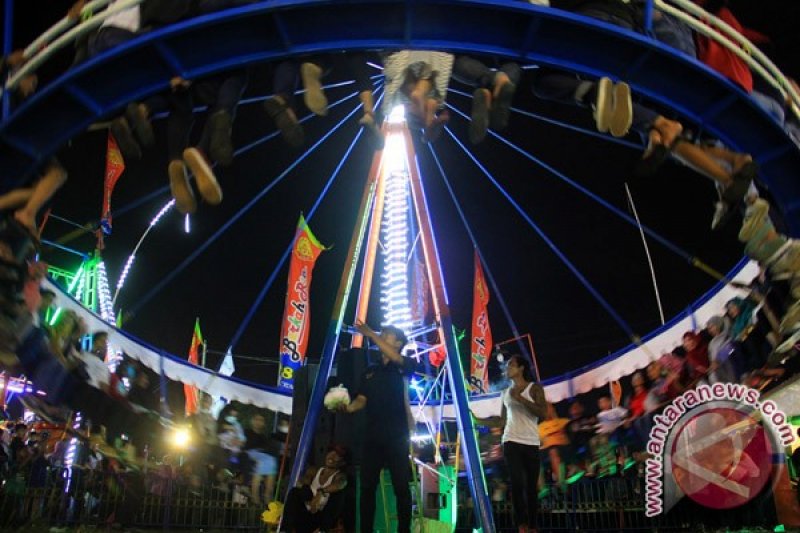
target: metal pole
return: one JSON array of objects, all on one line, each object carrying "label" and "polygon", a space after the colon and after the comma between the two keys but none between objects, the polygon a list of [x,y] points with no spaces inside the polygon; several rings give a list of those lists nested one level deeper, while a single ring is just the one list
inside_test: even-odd
[{"label": "metal pole", "polygon": [[653,262],[649,250],[645,234],[643,230],[633,198],[627,183],[625,183],[625,187],[627,198],[638,227],[646,256],[650,272],[654,290],[657,305],[662,325],[665,325],[665,318],[658,287]]},{"label": "metal pole", "polygon": [[647,0],[645,4],[644,19],[644,33],[649,35],[652,29],[653,17],[653,0]]},{"label": "metal pole", "polygon": [[203,339],[203,347],[201,359],[201,366],[206,369],[207,355],[207,341]]},{"label": "metal pole", "polygon": [[[4,5],[4,26],[3,49],[3,54],[6,58],[11,54],[13,45],[13,28],[14,6],[14,0],[5,0]],[[6,89],[2,91],[2,119],[5,120],[8,116],[10,112],[10,91]],[[1,81],[5,84],[5,80]]]},{"label": "metal pole", "polygon": [[467,397],[466,382],[452,323],[449,306],[431,220],[410,133],[407,125],[392,125],[401,129],[405,138],[412,194],[427,270],[435,314],[439,328],[439,334],[445,345],[449,370],[448,375],[459,432],[462,442],[471,495],[475,504],[475,513],[484,533],[491,533],[495,531],[491,505],[484,476]]},{"label": "metal pole", "polygon": [[[315,431],[323,401],[325,390],[335,357],[344,316],[368,222],[370,207],[373,203],[376,187],[375,173],[368,178],[360,204],[353,234],[348,252],[331,318],[328,327],[322,352],[319,369],[313,387],[308,410],[303,426],[289,481],[290,488],[297,485],[310,452]],[[381,153],[374,156],[379,159]]]},{"label": "metal pole", "polygon": [[[367,238],[358,298],[355,312],[357,321],[366,322],[367,315],[374,273],[376,257],[384,206],[384,200],[385,180],[383,176],[382,158],[376,153],[370,171],[369,179],[377,181],[377,190],[371,210],[371,218],[369,232]],[[359,348],[363,346],[363,335],[354,332],[351,338],[351,348]],[[382,134],[386,134],[385,125]]]}]

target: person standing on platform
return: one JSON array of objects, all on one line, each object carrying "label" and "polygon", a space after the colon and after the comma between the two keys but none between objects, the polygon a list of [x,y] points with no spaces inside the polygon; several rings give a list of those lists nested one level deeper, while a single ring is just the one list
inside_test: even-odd
[{"label": "person standing on platform", "polygon": [[539,450],[540,442],[538,422],[546,418],[548,405],[541,385],[534,383],[529,361],[519,354],[513,354],[506,367],[506,374],[512,383],[502,394],[503,403],[501,416],[484,419],[476,418],[476,422],[484,425],[505,427],[502,438],[504,455],[511,482],[511,492],[515,523],[520,533],[535,533],[538,507],[538,497],[537,484],[539,476],[540,462]]},{"label": "person standing on platform", "polygon": [[360,517],[362,533],[371,533],[373,529],[376,503],[375,497],[382,468],[387,467],[390,473],[396,500],[398,521],[397,529],[398,533],[410,532],[411,506],[411,494],[409,488],[411,473],[409,458],[410,430],[408,417],[406,376],[414,370],[415,360],[401,356],[401,351],[407,341],[405,334],[397,327],[387,326],[378,334],[365,324],[357,322],[356,327],[360,333],[376,344],[380,350],[382,359],[379,364],[368,367],[362,376],[359,390],[354,400],[348,405],[339,409],[350,414],[366,408],[366,422],[363,461],[361,466]]}]

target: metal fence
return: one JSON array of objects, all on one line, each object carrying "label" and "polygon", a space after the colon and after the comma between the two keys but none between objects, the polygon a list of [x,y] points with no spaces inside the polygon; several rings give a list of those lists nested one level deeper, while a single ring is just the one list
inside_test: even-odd
[{"label": "metal fence", "polygon": [[178,479],[160,477],[156,474],[126,473],[122,474],[74,469],[70,472],[57,468],[48,468],[45,475],[36,479],[13,476],[4,480],[0,494],[0,529],[39,525],[62,527],[85,526],[110,526],[118,524],[124,527],[252,531],[266,531],[266,525],[260,520],[264,506],[252,504],[246,495],[250,488],[232,484],[190,484]]},{"label": "metal fence", "polygon": [[[7,477],[0,488],[0,530],[16,529],[28,531],[37,526],[72,528],[83,526],[107,527],[117,524],[125,528],[221,531],[268,531],[261,518],[264,507],[248,502],[249,487],[234,483],[212,484],[174,476],[164,476],[156,470],[146,473],[118,473],[73,469],[69,474],[63,469],[48,467],[38,474]],[[770,495],[766,494],[763,502],[743,514],[737,510],[721,513],[680,504],[665,515],[648,519],[644,513],[644,480],[632,470],[629,476],[583,479],[562,489],[551,486],[548,493],[540,497],[538,526],[541,531],[565,530],[602,531],[695,531],[728,525],[764,525],[763,508],[773,505]],[[466,487],[459,487],[459,499],[456,531],[473,531],[474,515]],[[511,501],[493,501],[493,510],[497,531],[515,531]]]}]

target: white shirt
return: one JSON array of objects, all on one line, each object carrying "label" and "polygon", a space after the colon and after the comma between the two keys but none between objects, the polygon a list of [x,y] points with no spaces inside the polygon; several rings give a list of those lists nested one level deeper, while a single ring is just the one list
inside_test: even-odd
[{"label": "white shirt", "polygon": [[[138,6],[123,10],[110,16],[104,20],[101,27],[114,27],[130,31],[136,33],[140,28],[140,6]],[[119,0],[116,0],[110,4],[107,9],[112,9],[115,5],[119,3]]]},{"label": "white shirt", "polygon": [[597,433],[602,434],[608,434],[612,433],[623,424],[628,412],[628,410],[622,407],[617,407],[608,410],[600,411],[597,415]]},{"label": "white shirt", "polygon": [[85,364],[85,369],[89,378],[88,382],[91,386],[102,390],[109,387],[111,374],[109,369],[105,362],[95,355],[87,352],[79,352],[74,355],[81,360]]},{"label": "white shirt", "polygon": [[[526,406],[519,401],[512,398],[510,394],[511,386],[503,392],[502,398],[506,411],[506,422],[502,440],[504,443],[509,441],[527,445],[531,445],[540,446],[540,441],[538,427],[538,417],[532,414]],[[533,384],[531,383],[522,391],[521,396],[531,401],[534,401],[531,394],[531,388]]]}]

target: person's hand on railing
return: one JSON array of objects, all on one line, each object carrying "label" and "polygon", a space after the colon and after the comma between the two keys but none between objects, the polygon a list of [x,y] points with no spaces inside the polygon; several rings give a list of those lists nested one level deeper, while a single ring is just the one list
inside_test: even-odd
[{"label": "person's hand on railing", "polygon": [[20,82],[18,86],[18,91],[20,95],[24,98],[28,97],[34,93],[38,85],[38,77],[34,73],[23,78]]},{"label": "person's hand on railing", "polygon": [[77,0],[70,8],[67,12],[67,18],[72,21],[76,22],[80,20],[82,15],[82,11],[86,3],[86,0]]},{"label": "person's hand on railing", "polygon": [[26,61],[25,55],[23,50],[16,50],[11,52],[6,59],[6,63],[10,69],[14,69],[18,68],[23,65]]}]

